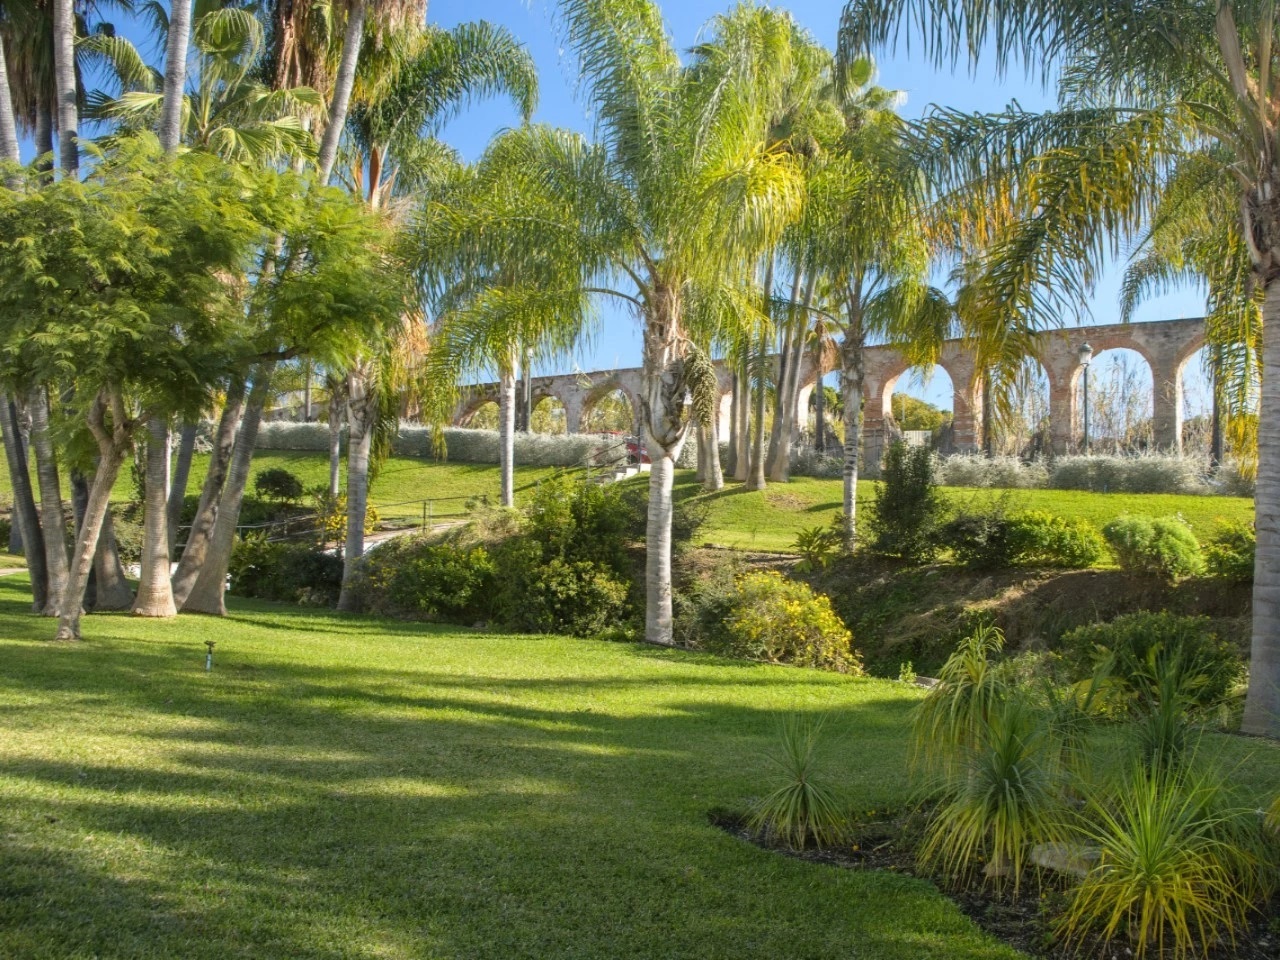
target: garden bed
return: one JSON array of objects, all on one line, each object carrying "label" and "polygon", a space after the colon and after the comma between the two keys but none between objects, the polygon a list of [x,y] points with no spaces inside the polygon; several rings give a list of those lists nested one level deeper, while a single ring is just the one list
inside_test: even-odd
[{"label": "garden bed", "polygon": [[[1094,938],[1074,950],[1056,943],[1049,923],[1064,903],[1064,887],[1050,874],[1042,873],[1040,877],[1029,871],[1022,884],[1023,892],[1018,898],[986,886],[953,891],[939,885],[939,890],[984,931],[1028,955],[1049,960],[1076,960],[1093,957],[1102,960],[1126,960],[1134,955],[1120,940],[1108,945]],[[917,870],[915,852],[906,835],[904,821],[887,818],[861,823],[854,839],[842,845],[820,849],[811,845],[800,851],[769,840],[748,828],[746,815],[718,808],[708,813],[709,822],[741,840],[788,857],[841,869],[882,870],[903,875],[929,877]],[[1208,951],[1208,960],[1280,960],[1280,901],[1273,901],[1264,915],[1257,917],[1237,944],[1223,943]],[[1163,960],[1158,952],[1152,951],[1147,960]]]}]

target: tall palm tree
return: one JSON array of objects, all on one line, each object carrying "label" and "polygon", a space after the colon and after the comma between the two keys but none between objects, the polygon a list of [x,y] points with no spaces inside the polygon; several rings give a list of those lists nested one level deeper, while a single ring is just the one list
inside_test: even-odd
[{"label": "tall palm tree", "polygon": [[1243,726],[1250,733],[1280,735],[1280,378],[1264,374],[1280,363],[1280,177],[1276,148],[1280,119],[1275,7],[1270,3],[1246,5],[1228,0],[1161,0],[1140,4],[1119,0],[988,4],[976,18],[957,0],[871,0],[846,6],[841,28],[842,50],[849,55],[890,40],[905,22],[927,25],[923,49],[937,61],[977,60],[986,52],[1002,71],[1014,55],[1046,77],[1060,70],[1065,104],[1040,116],[1013,108],[998,116],[973,117],[939,112],[927,127],[933,147],[951,151],[935,158],[941,181],[967,188],[987,214],[974,229],[994,240],[974,302],[979,309],[1005,310],[1014,336],[1000,335],[1005,344],[1024,339],[1026,330],[1049,323],[1051,313],[1078,306],[1089,292],[1102,256],[1122,239],[1139,235],[1179,167],[1193,155],[1236,200],[1233,219],[1240,245],[1248,253],[1253,284],[1262,292],[1262,351],[1256,508],[1257,536],[1250,681]]},{"label": "tall palm tree", "polygon": [[[711,41],[699,48],[690,67],[683,66],[656,5],[648,0],[562,0],[559,7],[569,49],[576,53],[582,84],[597,119],[600,143],[541,127],[519,132],[508,144],[524,153],[511,193],[558,213],[552,219],[524,217],[519,203],[456,225],[479,243],[496,229],[508,232],[502,243],[559,256],[576,266],[573,290],[589,289],[627,304],[642,322],[643,352],[642,407],[651,466],[647,526],[646,639],[658,644],[672,644],[671,524],[674,465],[690,430],[685,400],[692,393],[698,419],[710,416],[718,393],[713,366],[687,326],[692,298],[735,295],[741,278],[798,214],[803,198],[801,173],[792,155],[768,149],[768,126],[783,79],[789,74],[795,26],[784,14],[744,5],[710,24]],[[758,300],[740,306],[759,314]]]},{"label": "tall palm tree", "polygon": [[797,230],[809,265],[823,274],[836,305],[836,322],[840,330],[840,391],[843,403],[844,455],[842,510],[846,549],[852,549],[856,539],[857,486],[863,433],[864,350],[875,340],[888,340],[900,348],[913,364],[931,364],[949,328],[952,313],[945,299],[924,283],[933,252],[928,233],[920,174],[905,126],[894,110],[896,95],[873,84],[874,64],[864,57],[843,69],[843,130],[835,147],[820,157],[811,175],[804,221]]},{"label": "tall palm tree", "polygon": [[427,6],[426,0],[347,0],[345,7],[345,25],[340,57],[329,98],[326,125],[318,150],[317,166],[321,183],[328,182],[338,155],[339,144],[345,130],[362,47],[370,20],[380,30],[394,29],[405,24],[421,24],[425,18]]},{"label": "tall palm tree", "polygon": [[[436,127],[473,98],[501,94],[511,96],[527,121],[537,101],[537,73],[529,54],[507,30],[482,23],[461,25],[448,31],[407,24],[396,32],[398,57],[380,57],[369,62],[358,110],[347,123],[357,150],[351,179],[356,191],[367,168],[369,183],[367,201],[375,210],[395,193],[395,162],[408,174],[399,185],[403,191],[453,177],[458,165],[453,153],[429,137]],[[338,606],[346,610],[356,603],[351,587],[361,558],[369,482],[370,451],[379,411],[395,409],[388,392],[394,387],[395,353],[409,327],[404,324],[387,332],[391,335],[374,343],[345,371],[348,423],[347,530],[343,584]],[[422,322],[416,315],[406,319],[408,325]]]}]

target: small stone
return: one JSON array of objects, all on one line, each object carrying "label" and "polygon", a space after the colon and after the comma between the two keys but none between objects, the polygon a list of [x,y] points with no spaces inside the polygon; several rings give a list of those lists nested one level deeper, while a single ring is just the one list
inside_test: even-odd
[{"label": "small stone", "polygon": [[1031,862],[1039,867],[1083,879],[1097,863],[1101,854],[1097,847],[1075,843],[1045,843],[1033,846],[1030,857]]}]

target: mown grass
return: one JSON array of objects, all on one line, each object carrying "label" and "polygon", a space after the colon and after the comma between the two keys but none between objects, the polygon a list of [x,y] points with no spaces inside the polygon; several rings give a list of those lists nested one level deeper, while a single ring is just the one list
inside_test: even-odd
[{"label": "mown grass", "polygon": [[[841,508],[841,481],[796,478],[787,483],[772,484],[765,491],[746,491],[741,484],[729,483],[721,492],[703,494],[691,471],[681,471],[676,480],[677,495],[702,498],[709,506],[709,519],[699,535],[703,542],[743,549],[766,551],[789,551],[798,533],[805,528],[826,524]],[[1083,491],[942,488],[943,497],[953,508],[978,507],[1002,500],[1012,509],[1040,510],[1055,514],[1085,518],[1099,527],[1121,514],[1181,515],[1203,541],[1222,520],[1253,520],[1253,500],[1244,498],[1155,494],[1106,494]],[[875,483],[865,480],[858,485],[858,510],[863,516],[874,507]]]},{"label": "mown grass", "polygon": [[[713,806],[743,807],[768,781],[767,752],[784,717],[794,711],[825,714],[831,775],[852,805],[869,809],[904,802],[905,718],[916,694],[898,684],[570,638],[500,636],[349,617],[236,601],[230,618],[150,622],[122,616],[90,616],[79,646],[44,643],[51,623],[26,615],[21,580],[0,580],[0,956],[32,958],[781,958],[867,958],[1011,958],[1018,955],[981,933],[926,881],[889,873],[843,871],[780,857],[740,842],[707,823]],[[204,638],[217,639],[215,670],[203,672]]]},{"label": "mown grass", "polygon": [[[439,500],[431,505],[433,516],[459,515],[464,512],[466,499],[487,497],[496,504],[499,496],[499,477],[496,465],[434,461],[393,456],[383,466],[371,489],[371,500],[383,518],[420,518],[422,505],[403,501]],[[307,488],[328,485],[328,457],[324,453],[263,450],[256,453],[253,459],[248,490],[252,494],[254,477],[265,469],[286,468],[299,477]],[[556,472],[555,468],[521,467],[516,470],[517,501],[542,479]],[[113,487],[113,501],[125,502],[138,497],[127,465]],[[209,461],[208,455],[197,454],[193,459],[188,495],[198,495]],[[9,500],[12,489],[6,467],[0,462],[0,499]],[[345,488],[345,462],[341,479]]]}]

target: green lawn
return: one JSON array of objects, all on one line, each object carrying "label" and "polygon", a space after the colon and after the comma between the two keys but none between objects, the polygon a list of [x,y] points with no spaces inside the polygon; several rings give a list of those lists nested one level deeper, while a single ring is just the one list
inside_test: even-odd
[{"label": "green lawn", "polygon": [[[858,808],[903,802],[903,722],[915,694],[901,685],[576,639],[484,635],[236,602],[228,621],[147,622],[122,616],[90,616],[80,646],[45,644],[52,623],[24,615],[23,582],[0,580],[0,716],[0,956],[32,958],[651,958],[848,957],[854,943],[861,958],[999,958],[1016,956],[977,931],[928,882],[888,874],[848,872],[791,860],[746,845],[707,824],[708,809],[740,806],[764,788],[773,733],[789,710],[828,713],[832,770]],[[203,672],[205,636],[218,638],[216,670]]]},{"label": "green lawn", "polygon": [[[497,465],[430,461],[412,458],[392,457],[384,465],[371,490],[371,500],[383,518],[419,518],[423,509],[420,503],[402,503],[432,498],[433,517],[464,513],[465,499],[487,495],[495,504],[500,493]],[[253,461],[249,489],[252,494],[253,477],[263,470],[282,467],[296,474],[308,488],[328,484],[328,454],[269,450],[257,452]],[[517,501],[541,479],[558,471],[554,468],[524,467],[516,470]],[[136,497],[130,472],[126,465],[115,485],[112,498],[118,503]],[[209,455],[195,455],[187,493],[197,495],[207,469]],[[12,491],[6,466],[0,462],[0,498],[9,499]],[[345,486],[345,463],[342,481]]]},{"label": "green lawn", "polygon": [[[1011,959],[1018,955],[974,928],[929,882],[890,873],[844,871],[763,852],[708,825],[709,808],[742,806],[767,786],[768,752],[781,719],[793,710],[826,714],[829,774],[855,810],[904,803],[904,723],[916,692],[899,684],[571,638],[494,636],[235,601],[229,619],[156,622],[120,616],[89,616],[82,645],[50,645],[51,622],[26,615],[25,583],[7,577],[0,592],[0,956],[18,958],[354,958],[645,958]],[[1214,748],[1259,795],[1280,776],[1280,750],[1236,738],[1215,738]],[[203,672],[205,637],[218,639],[214,672]]]},{"label": "green lawn", "polygon": [[[740,484],[731,483],[715,494],[702,494],[691,470],[677,475],[677,495],[702,497],[710,506],[710,517],[700,536],[703,542],[752,550],[790,551],[799,530],[828,522],[840,510],[842,481],[797,478],[786,484],[772,484],[764,491],[745,491]],[[1202,538],[1212,531],[1220,519],[1253,520],[1253,500],[1241,498],[1152,494],[1109,494],[1055,490],[997,490],[943,487],[944,496],[953,505],[984,504],[1006,497],[1011,509],[1034,509],[1067,516],[1081,516],[1099,526],[1124,513],[1159,515],[1181,514]],[[875,483],[866,481],[858,484],[859,511],[873,506]]]}]

